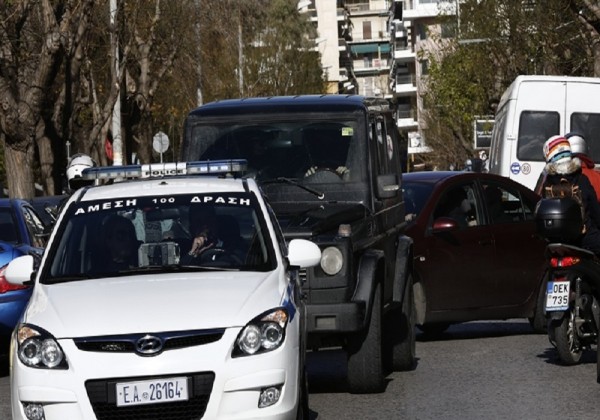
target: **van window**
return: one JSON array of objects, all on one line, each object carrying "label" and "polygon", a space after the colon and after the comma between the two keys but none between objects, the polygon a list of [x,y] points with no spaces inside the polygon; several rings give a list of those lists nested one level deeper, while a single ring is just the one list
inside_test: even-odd
[{"label": "van window", "polygon": [[571,131],[576,131],[582,134],[586,141],[589,151],[589,156],[596,162],[600,162],[600,114],[584,113],[573,113],[571,116],[571,121],[570,123]]},{"label": "van window", "polygon": [[520,116],[518,139],[517,158],[522,161],[543,161],[543,145],[548,138],[560,133],[560,116],[558,112],[535,111],[523,111]]}]

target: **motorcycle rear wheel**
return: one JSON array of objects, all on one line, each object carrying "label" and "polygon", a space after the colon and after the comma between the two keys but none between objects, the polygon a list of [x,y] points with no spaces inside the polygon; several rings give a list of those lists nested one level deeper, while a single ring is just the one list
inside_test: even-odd
[{"label": "motorcycle rear wheel", "polygon": [[573,311],[571,310],[560,320],[552,321],[548,328],[553,330],[553,334],[560,361],[566,365],[574,365],[579,363],[582,355],[582,349],[580,345],[575,326],[575,316]]}]

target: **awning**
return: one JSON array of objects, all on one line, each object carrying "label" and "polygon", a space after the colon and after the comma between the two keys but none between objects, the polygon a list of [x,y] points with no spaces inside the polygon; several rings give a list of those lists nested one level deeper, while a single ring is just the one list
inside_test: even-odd
[{"label": "awning", "polygon": [[389,43],[380,43],[382,44],[374,43],[367,44],[357,44],[351,45],[351,53],[356,54],[377,53],[378,51],[381,53],[390,53],[390,47]]}]

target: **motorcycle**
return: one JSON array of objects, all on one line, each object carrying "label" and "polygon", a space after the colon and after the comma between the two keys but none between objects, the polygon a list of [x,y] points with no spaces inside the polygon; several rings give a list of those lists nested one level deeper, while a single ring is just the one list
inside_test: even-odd
[{"label": "motorcycle", "polygon": [[560,361],[567,365],[579,364],[583,352],[596,346],[597,358],[597,382],[600,382],[600,349],[598,345],[598,334],[600,323],[600,305],[597,285],[600,285],[600,259],[592,252],[577,245],[582,233],[583,223],[579,206],[575,200],[568,198],[541,199],[536,208],[535,215],[538,234],[547,239],[546,255],[548,262],[547,283],[545,303],[545,310],[548,321],[548,332],[549,340],[557,350]]}]

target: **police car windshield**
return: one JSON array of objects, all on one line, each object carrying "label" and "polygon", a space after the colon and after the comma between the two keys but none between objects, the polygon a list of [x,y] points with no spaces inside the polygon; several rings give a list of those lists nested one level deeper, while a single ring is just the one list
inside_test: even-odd
[{"label": "police car windshield", "polygon": [[[357,119],[329,116],[327,120],[315,121],[315,117],[312,113],[309,120],[295,114],[293,121],[271,117],[263,123],[254,118],[245,117],[244,121],[232,122],[231,116],[221,122],[213,118],[207,122],[198,118],[191,118],[188,122],[187,133],[189,140],[185,157],[189,160],[242,159],[248,160],[248,174],[260,181],[283,178],[315,183],[341,183],[356,182],[362,180],[366,172],[364,156],[366,152],[364,143],[356,140],[365,135],[359,131],[364,129]],[[317,174],[322,171],[331,175]]]},{"label": "police car windshield", "polygon": [[275,262],[274,252],[260,209],[253,195],[246,193],[227,193],[225,194],[165,195],[76,202],[70,205],[58,230],[58,245],[52,247],[48,272],[42,274],[42,283],[49,283],[103,277],[138,274],[164,272],[221,270],[273,271]]}]

